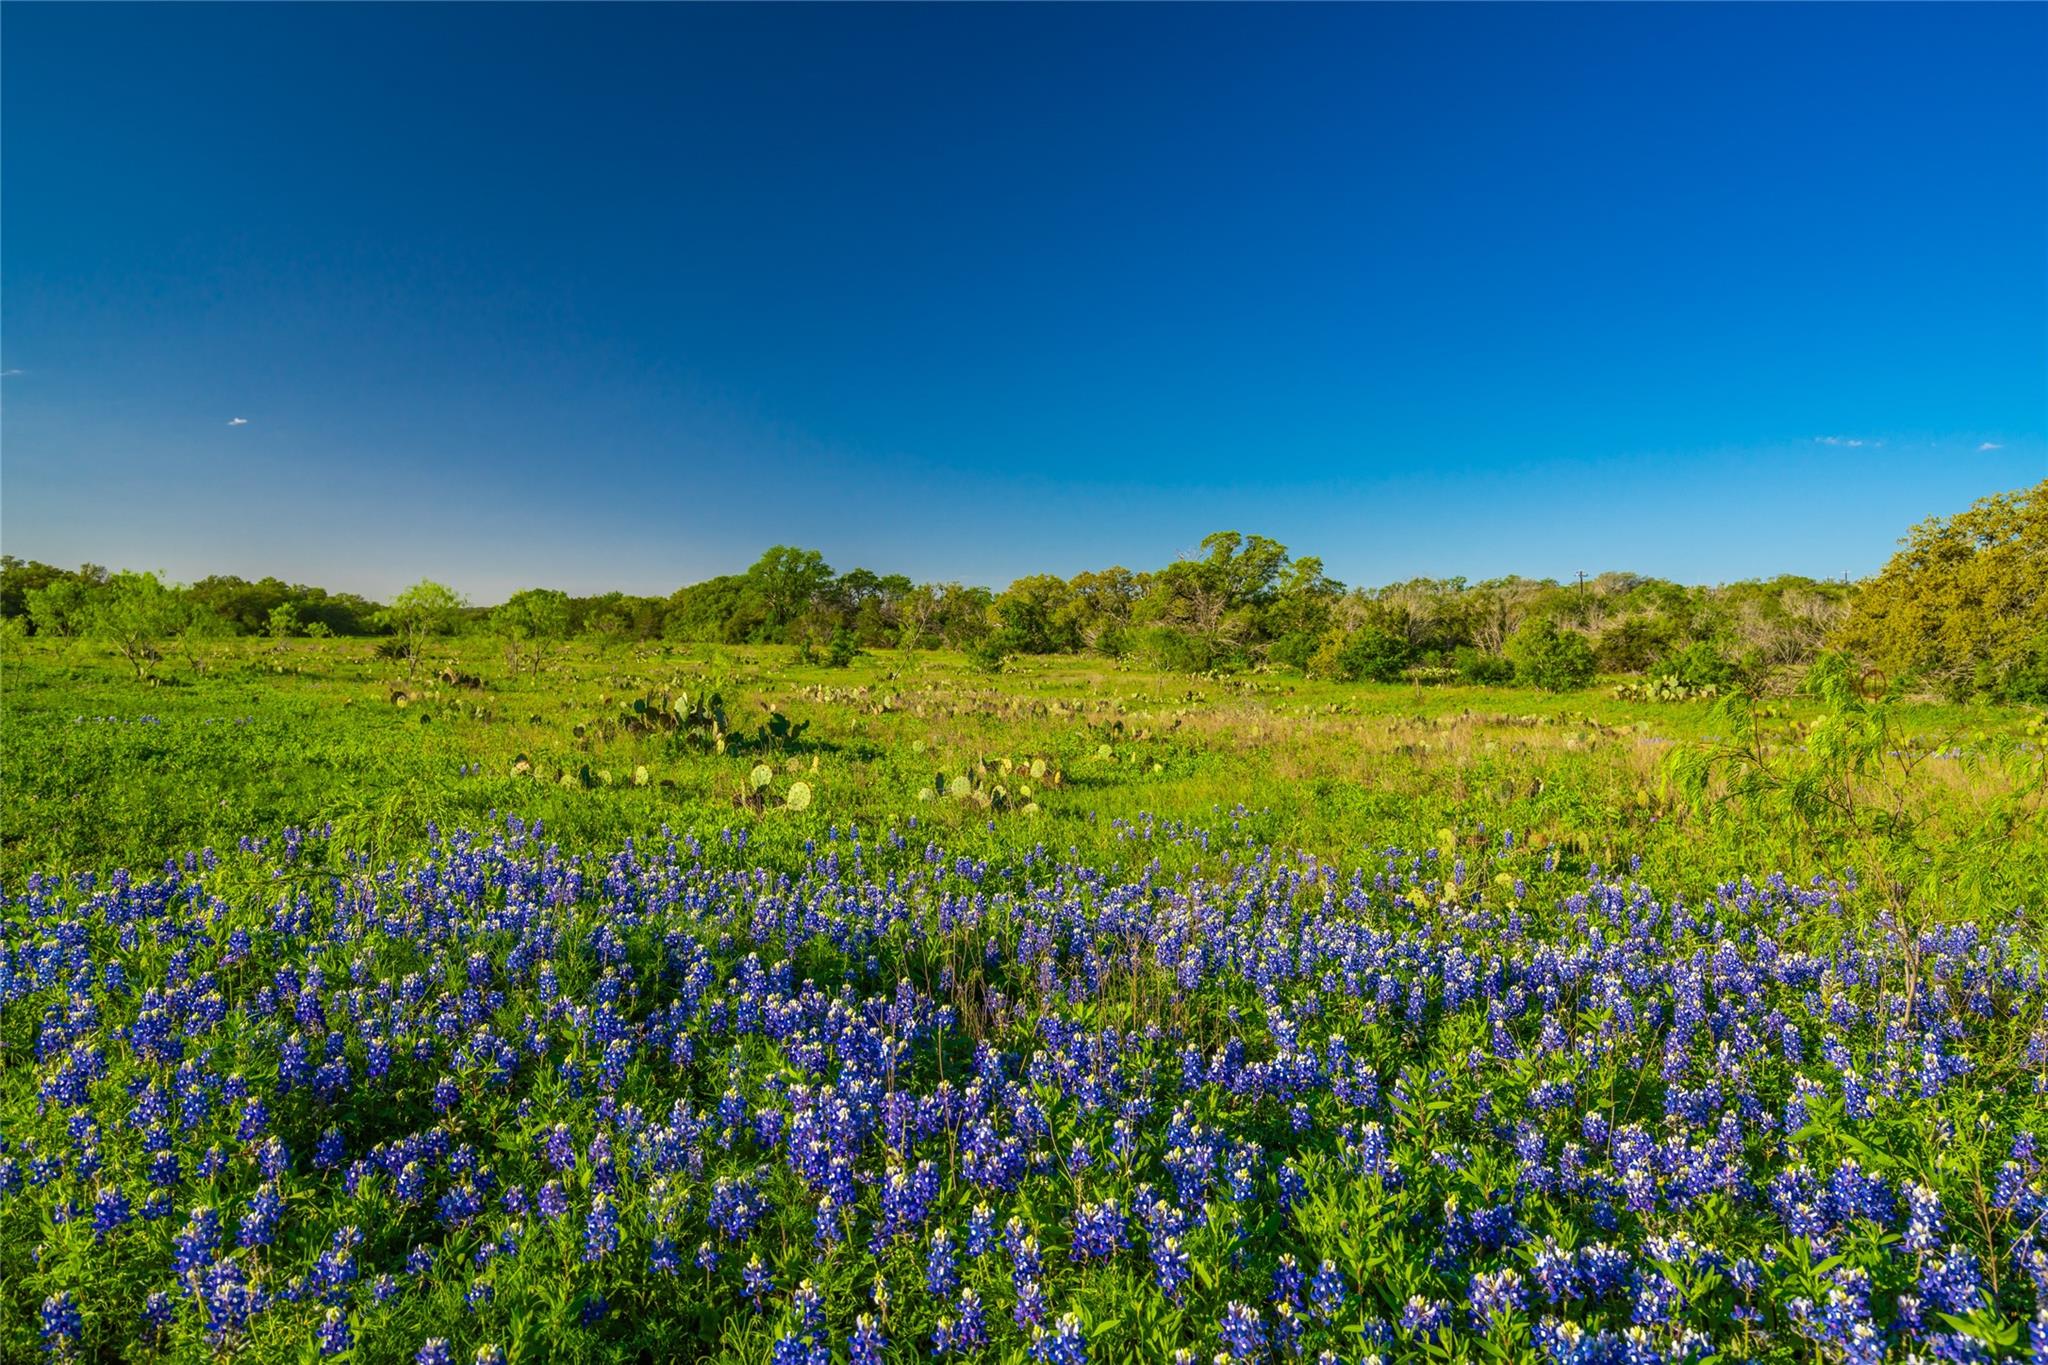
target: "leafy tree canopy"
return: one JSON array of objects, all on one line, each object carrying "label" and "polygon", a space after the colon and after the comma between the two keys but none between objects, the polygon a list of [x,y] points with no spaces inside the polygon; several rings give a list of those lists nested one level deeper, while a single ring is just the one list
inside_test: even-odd
[{"label": "leafy tree canopy", "polygon": [[2030,488],[1988,496],[1954,516],[1930,518],[1913,527],[1885,568],[1860,591],[1837,640],[1851,652],[1888,673],[1919,675],[1957,696],[1977,691],[2014,696],[2031,692],[2048,656],[2048,480]]}]

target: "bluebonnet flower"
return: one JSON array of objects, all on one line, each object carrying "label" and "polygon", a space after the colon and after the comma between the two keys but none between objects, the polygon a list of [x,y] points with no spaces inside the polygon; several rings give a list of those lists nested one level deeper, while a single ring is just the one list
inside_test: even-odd
[{"label": "bluebonnet flower", "polygon": [[1433,1340],[1449,1326],[1450,1311],[1448,1305],[1415,1294],[1405,1303],[1400,1320],[1401,1329],[1426,1340]]},{"label": "bluebonnet flower", "polygon": [[953,1293],[957,1279],[957,1250],[954,1238],[948,1229],[942,1226],[934,1231],[927,1255],[925,1280],[927,1289],[934,1297],[948,1297]]},{"label": "bluebonnet flower", "polygon": [[1285,1302],[1299,1304],[1305,1283],[1305,1277],[1295,1257],[1290,1252],[1281,1256],[1272,1276],[1272,1300],[1276,1303]]},{"label": "bluebonnet flower", "polygon": [[851,1365],[881,1365],[883,1350],[887,1342],[871,1315],[862,1314],[857,1319],[856,1328],[849,1343]]},{"label": "bluebonnet flower", "polygon": [[283,1201],[275,1183],[265,1183],[252,1195],[240,1224],[239,1235],[240,1245],[246,1248],[269,1245],[274,1239],[283,1210]]},{"label": "bluebonnet flower", "polygon": [[324,1357],[342,1354],[352,1348],[353,1338],[347,1316],[338,1308],[330,1307],[316,1330],[320,1355]]},{"label": "bluebonnet flower", "polygon": [[1113,1197],[1098,1204],[1084,1204],[1077,1212],[1069,1258],[1076,1260],[1102,1259],[1113,1255],[1120,1249],[1129,1246],[1123,1213]]},{"label": "bluebonnet flower", "polygon": [[1237,1362],[1256,1361],[1264,1355],[1267,1342],[1267,1331],[1259,1310],[1233,1299],[1228,1305],[1219,1327],[1219,1338],[1230,1361]]},{"label": "bluebonnet flower", "polygon": [[978,1203],[970,1213],[967,1246],[967,1255],[971,1258],[978,1259],[987,1253],[993,1243],[994,1233],[993,1212],[986,1203]]},{"label": "bluebonnet flower", "polygon": [[797,1310],[805,1335],[815,1335],[822,1331],[824,1324],[824,1304],[822,1292],[807,1278],[802,1281],[793,1292],[793,1305]]},{"label": "bluebonnet flower", "polygon": [[594,1197],[591,1209],[586,1217],[584,1260],[588,1262],[599,1260],[618,1249],[620,1237],[616,1208],[608,1194],[600,1193]]},{"label": "bluebonnet flower", "polygon": [[1473,1330],[1482,1335],[1489,1333],[1504,1316],[1521,1312],[1526,1306],[1527,1295],[1520,1275],[1512,1269],[1503,1269],[1496,1272],[1481,1272],[1473,1277],[1471,1288],[1470,1316]]},{"label": "bluebonnet flower", "polygon": [[[223,1354],[242,1350],[272,1306],[294,1305],[309,1350],[326,1312],[416,1299],[426,1330],[456,1308],[431,1253],[473,1304],[547,1269],[491,1269],[534,1245],[602,1259],[623,1247],[629,1212],[653,1273],[679,1274],[689,1236],[761,1314],[778,1295],[760,1230],[785,1226],[768,1193],[809,1203],[844,1284],[878,1280],[876,1332],[923,1330],[885,1304],[919,1283],[944,1313],[934,1350],[1059,1353],[1065,1324],[1047,1295],[1094,1281],[1142,1235],[1152,1293],[1184,1306],[1213,1272],[1206,1313],[1250,1286],[1261,1359],[1313,1358],[1324,1344],[1383,1358],[1511,1329],[1516,1352],[1589,1365],[1790,1350],[1838,1361],[1891,1353],[1970,1358],[1944,1317],[2021,1310],[2048,1281],[2048,1194],[2032,1135],[1998,1127],[2048,1089],[2048,996],[2016,933],[1976,924],[1814,939],[1802,924],[1841,912],[1842,883],[1752,878],[1683,902],[1595,870],[1536,884],[1538,856],[1388,852],[1357,872],[1234,841],[1227,874],[1182,870],[1206,845],[1199,824],[1147,817],[1107,822],[1114,839],[1146,847],[1128,874],[1035,848],[1010,862],[837,830],[786,869],[747,860],[730,832],[705,863],[687,837],[601,855],[557,849],[524,823],[435,834],[431,858],[385,867],[340,851],[332,897],[279,882],[259,935],[222,938],[228,903],[190,867],[171,884],[102,876],[85,907],[71,879],[0,897],[0,998],[24,1020],[35,1094],[0,1142],[0,1196],[70,1235],[142,1243],[170,1218],[141,1338],[162,1335],[161,1314]],[[1333,1181],[1354,1183],[1408,1238],[1425,1292],[1394,1327],[1357,1313],[1362,1298],[1306,1235],[1303,1211]],[[1987,1151],[1987,1229],[1954,1213],[1981,1193],[1947,1166],[1895,1181],[1891,1162],[1812,1161],[1842,1114],[1899,1116],[1936,1147]],[[400,1278],[387,1250],[319,1240],[332,1199],[429,1230]],[[1098,1008],[1125,960],[1158,970],[1202,1022]],[[820,1295],[778,1359],[816,1365],[834,1345]],[[1003,1284],[1019,1333],[994,1343],[972,1284]],[[966,1069],[943,1050],[970,998],[976,1042]],[[1708,1224],[1742,1229],[1742,1257],[1685,1240]],[[418,969],[388,980],[379,940],[397,935]],[[1715,1274],[1726,1284],[1710,1305],[1686,1300],[1679,1283]],[[931,982],[900,970],[906,945],[936,958]],[[441,1113],[386,1127],[426,1090]],[[819,976],[810,943],[838,954],[843,978]],[[1910,1000],[1897,988],[1908,952],[1924,965]],[[1452,1123],[1433,1143],[1413,1125],[1418,1112]],[[2008,1085],[2018,1106],[1975,1104],[1985,1089]]]},{"label": "bluebonnet flower", "polygon": [[953,1337],[960,1349],[970,1353],[979,1349],[989,1341],[984,1311],[980,1298],[972,1288],[962,1290],[958,1304],[958,1320]]},{"label": "bluebonnet flower", "polygon": [[1021,1278],[1015,1281],[1015,1300],[1012,1311],[1013,1320],[1020,1329],[1027,1329],[1043,1323],[1048,1310],[1041,1283],[1034,1278]]},{"label": "bluebonnet flower", "polygon": [[551,1127],[542,1142],[542,1155],[547,1164],[556,1172],[565,1172],[574,1168],[577,1161],[577,1152],[567,1124],[557,1123]]},{"label": "bluebonnet flower", "polygon": [[1290,1300],[1282,1299],[1273,1305],[1273,1317],[1272,1336],[1275,1347],[1282,1356],[1295,1357],[1302,1354],[1302,1340],[1304,1325],[1296,1305]]},{"label": "bluebonnet flower", "polygon": [[100,1191],[95,1199],[93,1209],[93,1227],[96,1240],[104,1240],[107,1236],[127,1223],[132,1215],[132,1207],[127,1194],[117,1187],[110,1187]]},{"label": "bluebonnet flower", "polygon": [[1940,1196],[1931,1189],[1917,1182],[1909,1182],[1902,1191],[1906,1205],[1907,1225],[1900,1240],[1903,1249],[1916,1254],[1934,1250],[1940,1243],[1944,1228],[1944,1213]]},{"label": "bluebonnet flower", "polygon": [[761,1260],[760,1255],[752,1256],[742,1270],[742,1291],[753,1303],[757,1311],[763,1309],[767,1298],[775,1289],[774,1279]]},{"label": "bluebonnet flower", "polygon": [[1309,1284],[1309,1305],[1319,1319],[1329,1321],[1342,1311],[1347,1299],[1345,1281],[1332,1260],[1324,1259]]},{"label": "bluebonnet flower", "polygon": [[1078,1316],[1071,1311],[1061,1316],[1053,1331],[1047,1331],[1043,1326],[1035,1327],[1030,1350],[1031,1358],[1047,1365],[1086,1365],[1087,1357],[1085,1341]]},{"label": "bluebonnet flower", "polygon": [[1188,1256],[1176,1236],[1168,1235],[1153,1242],[1151,1250],[1155,1279],[1162,1293],[1170,1300],[1178,1302],[1181,1288],[1193,1275]]},{"label": "bluebonnet flower", "polygon": [[41,1308],[41,1335],[45,1349],[53,1354],[66,1355],[77,1346],[83,1332],[83,1322],[76,1298],[70,1291],[62,1291],[46,1297]]}]

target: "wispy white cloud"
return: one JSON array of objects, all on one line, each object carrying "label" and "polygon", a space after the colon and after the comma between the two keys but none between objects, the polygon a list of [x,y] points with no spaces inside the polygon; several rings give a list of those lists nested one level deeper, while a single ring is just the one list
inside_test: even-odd
[{"label": "wispy white cloud", "polygon": [[248,424],[248,419],[241,417],[234,417],[229,420],[227,425],[234,427]]},{"label": "wispy white cloud", "polygon": [[4,370],[0,370],[0,378],[21,376],[25,372],[19,368],[9,368]]},{"label": "wispy white cloud", "polygon": [[1819,436],[1812,439],[1816,443],[1836,447],[1859,448],[1867,446],[1875,448],[1885,445],[1882,440],[1873,441],[1864,439],[1838,436]]},{"label": "wispy white cloud", "polygon": [[1997,451],[2004,448],[2003,443],[1988,441],[1984,441],[1977,448],[1977,452],[1981,453]]}]

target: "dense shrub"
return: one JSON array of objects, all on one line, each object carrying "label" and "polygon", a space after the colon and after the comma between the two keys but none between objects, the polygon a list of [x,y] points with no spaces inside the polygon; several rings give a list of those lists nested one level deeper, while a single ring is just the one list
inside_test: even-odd
[{"label": "dense shrub", "polygon": [[1011,652],[1012,638],[1001,632],[991,632],[968,645],[965,651],[970,666],[980,672],[992,674],[1001,672]]},{"label": "dense shrub", "polygon": [[1091,647],[1095,653],[1114,659],[1126,658],[1132,651],[1131,632],[1121,625],[1107,625],[1098,631]]},{"label": "dense shrub", "polygon": [[1144,631],[1142,637],[1142,652],[1158,667],[1169,671],[1192,673],[1206,672],[1217,664],[1220,652],[1214,642],[1191,632],[1172,626],[1155,626]]},{"label": "dense shrub", "polygon": [[1406,639],[1378,627],[1369,625],[1350,634],[1337,657],[1345,675],[1356,680],[1386,682],[1398,681],[1413,655]]},{"label": "dense shrub", "polygon": [[1515,664],[1503,655],[1493,654],[1469,646],[1457,649],[1453,656],[1453,664],[1461,681],[1476,685],[1505,685],[1513,682],[1515,677]]},{"label": "dense shrub", "polygon": [[1709,642],[1700,641],[1690,644],[1663,657],[1658,670],[1659,674],[1675,677],[1682,686],[1693,689],[1726,686],[1736,681],[1740,673],[1739,667]]},{"label": "dense shrub", "polygon": [[1673,632],[1670,620],[1646,615],[1631,615],[1609,625],[1600,633],[1595,649],[1597,662],[1601,669],[1612,672],[1641,672],[1669,648]]},{"label": "dense shrub", "polygon": [[824,661],[827,666],[837,668],[848,667],[861,651],[860,639],[852,630],[842,627],[834,633],[829,643]]},{"label": "dense shrub", "polygon": [[1545,690],[1561,692],[1582,688],[1593,680],[1597,672],[1597,662],[1592,648],[1584,636],[1574,631],[1560,629],[1555,623],[1547,620],[1533,619],[1524,624],[1509,641],[1507,652],[1515,667],[1517,677]]},{"label": "dense shrub", "polygon": [[1275,641],[1268,651],[1268,661],[1279,666],[1305,673],[1310,672],[1310,664],[1321,642],[1320,637],[1312,631],[1297,631]]},{"label": "dense shrub", "polygon": [[2048,705],[2048,627],[2035,633],[2022,650],[2013,652],[1997,664],[1988,662],[1980,666],[1973,679],[1975,690],[1998,702],[2009,704]]}]

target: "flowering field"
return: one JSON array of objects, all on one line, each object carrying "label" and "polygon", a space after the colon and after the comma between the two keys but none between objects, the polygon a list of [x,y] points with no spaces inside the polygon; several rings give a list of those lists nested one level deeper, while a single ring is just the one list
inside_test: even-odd
[{"label": "flowering field", "polygon": [[[1439,798],[1469,817],[1385,841],[1358,815],[1343,848],[1304,849],[1262,807],[1216,803],[1188,815],[1102,814],[1130,791],[1086,792],[1080,758],[1042,807],[867,792],[879,815],[837,816],[832,766],[805,766],[805,807],[778,759],[761,802],[607,841],[507,815],[382,833],[378,851],[326,824],[259,830],[144,864],[10,878],[0,910],[0,1358],[469,1360],[1048,1361],[1986,1359],[2048,1345],[2036,1295],[2048,1281],[2048,1183],[2036,1137],[2048,1131],[2048,999],[2037,927],[2010,880],[1985,871],[1972,913],[1931,916],[1749,830],[1773,859],[1722,867],[1742,831],[1614,820],[1616,852],[1556,834],[1572,761],[1558,754],[1553,792]],[[43,724],[37,744],[229,743],[172,696],[150,724]],[[870,763],[932,761],[895,737]],[[1486,817],[1544,816],[1546,835]],[[744,781],[761,754],[721,759]]]}]

